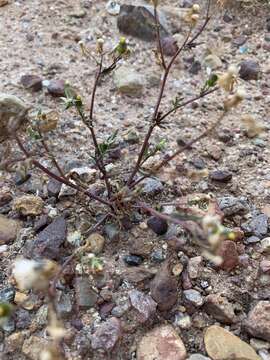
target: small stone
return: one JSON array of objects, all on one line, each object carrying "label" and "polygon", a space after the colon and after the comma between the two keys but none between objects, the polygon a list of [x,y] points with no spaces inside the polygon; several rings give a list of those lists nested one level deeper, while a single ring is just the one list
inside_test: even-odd
[{"label": "small stone", "polygon": [[196,60],[192,63],[192,64],[189,69],[189,72],[194,75],[195,75],[199,74],[202,68],[200,61]]},{"label": "small stone", "polygon": [[200,354],[193,354],[186,360],[211,360],[211,359]]},{"label": "small stone", "polygon": [[219,256],[222,258],[222,263],[219,267],[224,270],[229,272],[236,268],[237,267],[239,263],[239,259],[236,245],[233,241],[227,240],[222,242],[217,254]]},{"label": "small stone", "polygon": [[252,347],[233,334],[219,326],[213,325],[208,328],[205,334],[204,339],[205,346],[207,353],[211,359],[216,360],[226,359],[243,360],[260,360],[260,358],[253,349]]},{"label": "small stone", "polygon": [[5,216],[1,215],[0,216],[0,245],[7,244],[12,242],[15,241],[21,228],[21,227],[20,223],[14,220],[6,218]]},{"label": "small stone", "polygon": [[10,335],[6,338],[5,343],[5,351],[9,353],[13,353],[17,351],[21,351],[24,340],[26,336],[27,335],[23,332],[17,332],[15,333]]},{"label": "small stone", "polygon": [[148,219],[147,223],[148,227],[154,231],[157,235],[163,235],[167,232],[168,228],[168,224],[167,221],[158,217],[154,217],[154,216],[149,219]]},{"label": "small stone", "polygon": [[166,262],[160,269],[157,273],[155,277],[151,282],[150,287],[151,295],[158,305],[159,310],[164,311],[170,310],[176,302],[178,297],[178,292],[177,288],[178,284],[176,277],[172,276],[170,272],[169,267]]},{"label": "small stone", "polygon": [[247,244],[252,244],[260,242],[260,238],[259,238],[256,236],[251,236],[249,237],[245,240],[246,245]]},{"label": "small stone", "polygon": [[117,89],[119,91],[124,94],[137,97],[142,95],[143,91],[144,86],[145,87],[146,83],[144,77],[140,74],[131,68],[126,66],[120,66],[114,73],[114,82]]},{"label": "small stone", "polygon": [[10,287],[7,287],[0,290],[0,303],[6,303],[4,302],[12,303],[14,302],[15,294],[16,293],[14,288]]},{"label": "small stone", "polygon": [[270,260],[265,260],[267,259],[263,260],[260,263],[260,270],[264,273],[270,273]]},{"label": "small stone", "polygon": [[42,199],[38,196],[30,195],[23,195],[23,196],[16,198],[13,202],[13,207],[12,205],[13,210],[17,211],[18,212],[24,216],[29,216],[27,215],[35,216],[40,215],[42,212],[44,207],[44,203]]},{"label": "small stone", "polygon": [[232,173],[226,170],[215,170],[210,173],[210,179],[214,181],[226,183],[230,181],[232,178]]},{"label": "small stone", "polygon": [[218,199],[218,204],[220,209],[224,214],[226,216],[231,216],[239,214],[245,214],[249,212],[250,208],[248,204],[247,199],[243,197],[239,197],[239,198],[231,196],[227,196]]},{"label": "small stone", "polygon": [[52,95],[58,97],[64,96],[65,94],[65,81],[63,80],[50,80],[50,81],[47,88],[48,92]]},{"label": "small stone", "polygon": [[202,270],[203,260],[204,259],[200,256],[196,256],[198,257],[194,257],[189,260],[187,269],[190,279],[197,279],[200,274]]},{"label": "small stone", "polygon": [[[123,4],[120,9],[120,13],[117,20],[117,24],[119,31],[127,35],[136,37],[141,39],[145,41],[156,41],[156,26],[154,16],[153,17],[152,7],[140,6],[135,6],[131,5]],[[160,26],[160,32],[161,38],[168,37],[169,33],[161,23]],[[162,17],[159,12],[159,17],[160,23],[162,22]]]},{"label": "small stone", "polygon": [[86,244],[87,242],[90,246],[90,251],[96,255],[102,253],[105,244],[105,240],[103,236],[97,233],[92,233],[86,240]]},{"label": "small stone", "polygon": [[119,228],[114,224],[106,224],[104,227],[104,231],[106,236],[110,242],[114,242],[119,240],[120,235]]},{"label": "small stone", "polygon": [[73,304],[71,299],[71,295],[68,293],[61,292],[57,300],[56,304],[57,312],[61,318],[68,318],[72,313],[73,308]]},{"label": "small stone", "polygon": [[38,257],[43,257],[51,259],[57,259],[61,258],[60,248],[64,243],[66,239],[67,235],[67,226],[66,221],[64,217],[61,216],[54,219],[54,221],[50,224],[43,230],[37,236],[26,250],[26,254]]},{"label": "small stone", "polygon": [[193,166],[197,169],[201,170],[206,168],[206,165],[203,159],[199,158],[194,158],[192,161]]},{"label": "small stone", "polygon": [[270,302],[268,301],[260,301],[250,312],[248,315],[248,318],[245,324],[245,327],[249,334],[257,338],[264,339],[262,340],[270,341]]},{"label": "small stone", "polygon": [[98,294],[94,291],[90,281],[87,277],[77,277],[75,280],[76,298],[77,304],[80,309],[84,310],[89,309],[95,306],[97,302],[98,298]]},{"label": "small stone", "polygon": [[119,14],[120,12],[120,5],[115,1],[110,0],[106,5],[106,9],[107,11],[110,15],[114,15],[114,16]]},{"label": "small stone", "polygon": [[138,266],[142,264],[143,262],[143,258],[141,256],[135,255],[127,255],[123,257],[124,260],[127,265],[132,266]]},{"label": "small stone", "polygon": [[178,49],[177,42],[172,36],[168,36],[161,39],[161,44],[163,51],[164,55],[169,56],[174,56]]},{"label": "small stone", "polygon": [[250,340],[250,344],[256,351],[264,349],[266,350],[270,349],[270,345],[269,343],[259,339],[253,338],[251,339]]},{"label": "small stone", "polygon": [[23,75],[20,80],[21,84],[25,87],[24,88],[33,90],[34,91],[40,91],[42,88],[42,80],[39,76],[35,75],[34,75],[28,74],[30,75]]},{"label": "small stone", "polygon": [[247,59],[249,60],[244,60],[244,61],[240,63],[240,67],[239,74],[241,78],[247,81],[250,80],[258,80],[260,73],[260,67],[258,62],[253,60]]},{"label": "small stone", "polygon": [[61,184],[61,187],[59,195],[58,194],[59,199],[62,199],[68,197],[73,197],[77,194],[77,190],[65,184]]},{"label": "small stone", "polygon": [[265,238],[262,240],[261,241],[262,252],[265,253],[270,254],[270,237],[266,237],[268,238]]},{"label": "small stone", "polygon": [[137,350],[137,360],[182,360],[186,359],[186,350],[184,344],[182,340],[171,325],[162,325],[151,330],[143,336],[138,345]]},{"label": "small stone", "polygon": [[39,337],[35,336],[31,336],[24,341],[22,348],[22,353],[30,359],[35,360],[39,359],[41,352],[49,348],[50,343],[49,341]]},{"label": "small stone", "polygon": [[132,307],[136,309],[138,313],[138,318],[141,323],[143,323],[150,319],[152,315],[156,312],[157,303],[153,300],[151,296],[144,294],[144,293],[137,290],[132,290],[129,294],[129,296]]},{"label": "small stone", "polygon": [[204,301],[204,300],[199,291],[191,289],[189,290],[184,290],[183,293],[185,301],[190,304],[196,307],[200,307],[203,305]]},{"label": "small stone", "polygon": [[26,123],[27,118],[27,114],[30,108],[30,106],[25,103],[17,97],[9,94],[0,93],[0,143],[5,140],[16,131],[18,131],[22,125]]},{"label": "small stone", "polygon": [[156,195],[160,193],[164,190],[164,187],[160,180],[153,178],[148,178],[143,181],[142,182],[143,186],[142,191],[143,194],[147,196],[152,196]]},{"label": "small stone", "polygon": [[174,324],[182,329],[190,329],[192,325],[191,319],[189,315],[188,314],[180,313],[182,312],[177,312],[175,316]]},{"label": "small stone", "polygon": [[241,36],[234,37],[233,40],[233,44],[239,47],[245,44],[247,40],[247,36],[245,35],[239,35]]},{"label": "small stone", "polygon": [[228,300],[220,294],[211,294],[206,297],[205,302],[204,308],[207,314],[211,316],[216,320],[222,323],[227,324],[232,324],[235,320],[236,318],[232,304],[230,304]]},{"label": "small stone", "polygon": [[264,214],[260,214],[252,218],[252,219],[241,225],[242,230],[248,235],[253,235],[258,237],[261,239],[267,234],[268,230],[268,216]]},{"label": "small stone", "polygon": [[122,336],[122,326],[120,320],[114,317],[112,317],[105,322],[100,325],[95,332],[90,338],[92,347],[95,350],[100,349],[105,351],[109,351],[113,349]]}]

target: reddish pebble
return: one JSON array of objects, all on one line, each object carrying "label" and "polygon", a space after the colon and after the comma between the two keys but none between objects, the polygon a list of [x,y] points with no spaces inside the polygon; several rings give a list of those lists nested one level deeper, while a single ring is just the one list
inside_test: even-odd
[{"label": "reddish pebble", "polygon": [[222,243],[218,252],[218,255],[222,257],[223,261],[221,265],[220,264],[220,268],[224,270],[229,271],[233,270],[239,263],[239,259],[236,245],[233,241],[227,240]]}]

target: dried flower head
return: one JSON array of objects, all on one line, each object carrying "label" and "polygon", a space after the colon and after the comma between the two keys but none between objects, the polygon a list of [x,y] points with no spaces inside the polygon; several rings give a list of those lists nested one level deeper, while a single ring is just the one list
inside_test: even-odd
[{"label": "dried flower head", "polygon": [[228,69],[228,71],[218,77],[218,82],[217,80],[218,85],[226,91],[229,92],[233,91],[235,83],[237,82],[237,78],[238,70],[235,66],[230,66]]},{"label": "dried flower head", "polygon": [[102,38],[98,38],[100,39],[97,39],[96,45],[96,49],[98,54],[102,54],[103,53],[104,45],[104,40]]},{"label": "dried flower head", "polygon": [[262,133],[265,129],[265,126],[254,118],[253,116],[249,114],[244,114],[246,115],[243,115],[241,120],[244,125],[245,126],[247,135],[249,138],[253,138],[257,136]]},{"label": "dried flower head", "polygon": [[38,291],[47,289],[49,285],[50,280],[55,276],[59,269],[58,265],[54,262],[50,260],[45,259],[37,261],[35,260],[19,259],[15,261],[13,269],[13,275],[18,287],[21,291],[33,289]]},{"label": "dried flower head", "polygon": [[198,4],[194,4],[187,12],[185,17],[184,20],[189,24],[192,26],[195,26],[197,23],[199,19],[200,6]]},{"label": "dried flower head", "polygon": [[244,90],[242,89],[238,89],[234,94],[224,101],[224,110],[227,111],[228,111],[233,108],[238,106],[244,99],[246,96],[246,94]]}]

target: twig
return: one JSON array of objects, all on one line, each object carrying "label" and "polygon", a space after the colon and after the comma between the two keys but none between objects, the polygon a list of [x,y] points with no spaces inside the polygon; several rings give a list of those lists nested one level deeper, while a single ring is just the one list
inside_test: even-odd
[{"label": "twig", "polygon": [[[48,176],[52,178],[53,178],[59,182],[64,184],[72,188],[73,188],[79,192],[83,193],[93,199],[110,207],[111,209],[112,205],[111,202],[108,201],[98,196],[87,190],[84,190],[77,185],[71,182],[67,179],[57,175],[52,172],[47,168],[41,164],[38,160],[34,159],[32,159],[32,163],[38,168],[42,171]],[[15,133],[14,137],[18,145],[21,150],[26,156],[28,158],[32,157],[31,156],[31,155],[28,151],[24,146],[18,136]]]},{"label": "twig", "polygon": [[224,111],[215,123],[198,136],[189,142],[183,147],[178,150],[171,155],[167,157],[158,165],[151,171],[151,174],[145,175],[144,175],[132,184],[131,188],[133,188],[146,178],[150,176],[158,171],[163,167],[166,165],[177,156],[184,152],[184,151],[188,149],[193,145],[198,142],[202,139],[210,134],[221,122],[227,113],[228,112]]},{"label": "twig", "polygon": [[46,153],[51,160],[61,176],[64,178],[66,178],[64,172],[58,163],[58,162],[55,157],[50,150],[45,140],[42,135],[43,134],[39,134],[41,135],[41,142],[44,148]]},{"label": "twig", "polygon": [[160,34],[160,27],[159,18],[157,10],[157,5],[155,2],[154,7],[154,14],[156,30],[157,39],[158,49],[160,54],[162,66],[163,66],[164,70],[166,70],[166,65],[163,48],[162,46]]}]

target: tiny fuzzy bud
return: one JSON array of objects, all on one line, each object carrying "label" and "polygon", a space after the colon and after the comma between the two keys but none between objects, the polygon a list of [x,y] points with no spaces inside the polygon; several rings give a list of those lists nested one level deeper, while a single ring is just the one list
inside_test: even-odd
[{"label": "tiny fuzzy bud", "polygon": [[200,5],[198,4],[194,4],[192,7],[193,12],[195,13],[199,13],[200,11]]},{"label": "tiny fuzzy bud", "polygon": [[242,89],[238,89],[237,92],[226,100],[224,102],[224,107],[225,111],[227,111],[233,108],[238,106],[244,99],[246,96],[246,94],[244,90]]},{"label": "tiny fuzzy bud", "polygon": [[121,45],[125,45],[126,43],[126,38],[125,37],[121,37],[119,41],[119,42]]},{"label": "tiny fuzzy bud", "polygon": [[232,241],[236,240],[236,234],[234,232],[230,232],[227,236],[229,240],[233,240]]},{"label": "tiny fuzzy bud", "polygon": [[230,66],[227,72],[219,76],[217,82],[219,86],[225,90],[225,91],[230,92],[232,91],[235,83],[236,83],[237,73],[238,72],[236,67],[234,66]]},{"label": "tiny fuzzy bud", "polygon": [[197,14],[192,14],[191,19],[193,23],[197,23],[197,22],[199,19],[199,15]]},{"label": "tiny fuzzy bud", "polygon": [[262,133],[265,129],[265,125],[255,119],[253,116],[249,114],[244,114],[246,115],[243,115],[241,120],[244,125],[246,129],[247,136],[250,138],[253,138],[257,136]]},{"label": "tiny fuzzy bud", "polygon": [[104,41],[102,38],[98,38],[96,43],[97,45],[97,51],[100,55],[101,54],[103,53]]}]

